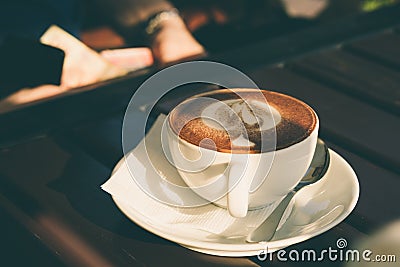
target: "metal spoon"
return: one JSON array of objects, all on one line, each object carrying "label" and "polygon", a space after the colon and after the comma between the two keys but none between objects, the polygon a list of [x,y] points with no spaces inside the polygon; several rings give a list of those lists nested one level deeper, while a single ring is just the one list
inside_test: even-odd
[{"label": "metal spoon", "polygon": [[246,242],[253,243],[270,241],[274,235],[277,227],[278,226],[283,214],[291,200],[295,196],[296,192],[305,186],[312,184],[321,179],[325,174],[328,168],[330,160],[328,148],[324,142],[320,139],[318,139],[317,144],[313,158],[309,168],[304,176],[298,185],[286,196],[272,213],[266,218],[264,222],[254,230],[246,236]]}]

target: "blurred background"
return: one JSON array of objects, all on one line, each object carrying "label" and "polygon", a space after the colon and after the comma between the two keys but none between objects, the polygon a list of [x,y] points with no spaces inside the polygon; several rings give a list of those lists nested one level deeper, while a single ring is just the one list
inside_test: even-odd
[{"label": "blurred background", "polygon": [[[179,10],[187,26],[199,42],[211,53],[236,47],[249,43],[276,37],[313,25],[341,19],[347,16],[352,16],[358,13],[370,12],[399,2],[399,0],[279,0],[262,0],[256,1],[234,0],[221,0],[217,1],[209,0],[192,1],[174,0],[172,2]],[[82,40],[91,47],[98,49],[135,45],[139,45],[134,31],[124,36],[111,28],[112,22],[107,21],[105,11],[97,9],[92,7],[86,8],[87,18],[84,22],[84,30],[82,34]]]}]

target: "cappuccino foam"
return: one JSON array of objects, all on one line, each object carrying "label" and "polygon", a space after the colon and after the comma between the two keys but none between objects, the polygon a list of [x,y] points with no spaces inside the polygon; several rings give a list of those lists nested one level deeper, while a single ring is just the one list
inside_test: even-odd
[{"label": "cappuccino foam", "polygon": [[281,94],[269,91],[253,89],[236,89],[232,90],[224,89],[202,94],[191,98],[181,103],[171,112],[169,120],[172,129],[179,137],[192,144],[222,152],[247,153],[259,153],[287,147],[303,140],[312,133],[316,123],[316,116],[309,106],[297,99]]},{"label": "cappuccino foam", "polygon": [[267,103],[256,100],[250,100],[246,101],[242,99],[238,99],[234,100],[230,100],[218,101],[210,105],[203,110],[201,114],[201,118],[206,125],[216,130],[225,130],[229,135],[233,146],[238,147],[253,147],[257,144],[248,138],[250,136],[255,136],[261,131],[265,131],[271,129],[280,121],[281,117],[277,111],[271,113]]}]

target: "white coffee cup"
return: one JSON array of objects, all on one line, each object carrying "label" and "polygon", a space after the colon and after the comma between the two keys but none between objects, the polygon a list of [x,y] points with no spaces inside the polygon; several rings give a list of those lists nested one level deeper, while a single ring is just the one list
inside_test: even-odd
[{"label": "white coffee cup", "polygon": [[[174,164],[185,183],[197,194],[203,198],[220,206],[227,208],[233,217],[245,217],[248,210],[258,209],[281,201],[298,183],[306,172],[311,162],[315,149],[318,137],[319,121],[314,111],[308,105],[315,119],[312,131],[302,140],[281,149],[263,152],[250,151],[247,153],[223,152],[203,147],[184,140],[171,128],[171,115],[174,111],[169,114],[165,132],[167,136],[169,150]],[[229,89],[234,92],[241,90],[257,90],[255,89]],[[206,96],[212,92],[199,95],[193,98]],[[301,100],[296,100],[305,105]],[[286,96],[279,94],[282,98]]]}]

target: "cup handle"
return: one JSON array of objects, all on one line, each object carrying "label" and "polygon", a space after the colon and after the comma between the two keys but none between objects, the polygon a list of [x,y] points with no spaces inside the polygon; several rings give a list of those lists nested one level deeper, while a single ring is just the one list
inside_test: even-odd
[{"label": "cup handle", "polygon": [[228,188],[231,189],[228,193],[227,197],[228,199],[228,209],[231,216],[239,218],[246,216],[248,210],[249,200],[249,192],[251,183],[253,179],[254,173],[254,168],[245,164],[239,162],[235,163],[232,163],[232,166],[230,166],[228,180]]}]

